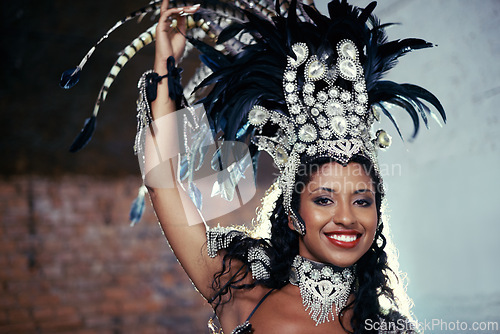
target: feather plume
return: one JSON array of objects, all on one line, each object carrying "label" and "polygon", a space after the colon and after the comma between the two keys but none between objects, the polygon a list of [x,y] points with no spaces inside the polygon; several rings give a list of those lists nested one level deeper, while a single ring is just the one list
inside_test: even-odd
[{"label": "feather plume", "polygon": [[[297,1],[275,1],[276,16],[270,21],[247,9],[243,10],[247,20],[243,22],[235,22],[220,33],[219,43],[228,43],[237,36],[246,33],[252,36],[254,43],[243,48],[236,54],[224,54],[205,44],[198,44],[205,57],[204,61],[214,72],[199,84],[196,89],[212,85],[212,90],[202,101],[205,106],[215,133],[223,133],[224,140],[238,140],[247,141],[253,134],[255,129],[245,120],[249,112],[256,103],[282,113],[288,114],[282,90],[282,78],[287,56],[295,57],[290,46],[298,42],[305,42],[314,54],[327,56],[329,62],[334,62],[337,57],[335,47],[340,40],[351,39],[364,52],[360,55],[366,81],[370,104],[378,106],[394,125],[402,139],[401,131],[395,119],[387,107],[392,104],[404,108],[414,123],[413,137],[417,134],[421,120],[427,125],[429,115],[436,117],[425,103],[432,105],[438,112],[442,119],[446,121],[444,110],[436,97],[423,88],[413,85],[381,80],[386,73],[397,64],[398,58],[412,51],[431,47],[434,45],[419,38],[411,38],[389,41],[384,29],[393,23],[383,24],[372,14],[377,2],[370,3],[366,8],[362,9],[349,5],[346,0],[333,0],[328,5],[329,17],[321,14],[312,6],[301,4],[299,10],[307,20],[303,20],[297,13]],[[287,6],[287,16],[280,15]]]},{"label": "feather plume", "polygon": [[[106,99],[108,90],[119,73],[128,61],[142,48],[154,41],[155,29],[156,25],[153,25],[135,39],[122,51],[109,72],[101,88],[93,110],[92,117],[86,120],[86,125],[71,147],[71,152],[76,152],[82,148],[87,144],[95,130],[96,117],[99,111],[100,106]],[[239,7],[234,4],[216,0],[204,0],[202,6],[204,7],[195,15],[197,19],[194,23],[191,17],[187,20],[193,23],[189,28],[194,28],[198,27],[206,31],[209,35],[214,36],[222,30],[222,26],[227,26],[228,22],[238,22],[244,17]],[[78,83],[83,68],[98,46],[113,32],[125,23],[135,18],[141,19],[146,15],[150,14],[157,15],[162,2],[162,0],[153,0],[150,4],[131,13],[124,18],[115,23],[92,47],[83,58],[78,66],[63,73],[59,83],[62,88],[69,89]],[[194,5],[196,1],[182,1],[170,0],[170,7]],[[233,45],[242,46],[239,40],[237,44],[233,42]]]},{"label": "feather plume", "polygon": [[104,40],[108,38],[110,34],[125,23],[133,19],[138,17],[140,18],[149,13],[158,10],[160,5],[161,5],[161,1],[156,1],[145,7],[139,9],[131,13],[124,18],[116,22],[92,47],[83,58],[77,67],[73,69],[68,70],[64,72],[61,78],[60,85],[63,88],[68,89],[72,87],[78,83],[81,71],[84,67],[86,63],[91,57],[96,49]]},{"label": "feather plume", "polygon": [[94,116],[90,116],[92,117],[86,119],[84,125],[84,126],[81,131],[72,144],[69,150],[69,151],[73,153],[78,151],[84,147],[89,142],[92,137],[93,133],[95,132],[96,122],[96,117]]},{"label": "feather plume", "polygon": [[81,67],[77,67],[75,68],[64,71],[61,77],[60,83],[60,87],[65,89],[69,89],[71,88],[79,82],[81,71]]},{"label": "feather plume", "polygon": [[109,90],[115,79],[127,63],[143,48],[148,45],[152,43],[155,39],[156,24],[155,24],[149,28],[132,41],[130,44],[121,51],[119,56],[111,68],[103,83],[100,90],[94,107],[93,114],[95,116],[97,116],[101,104],[106,100],[107,94]]}]

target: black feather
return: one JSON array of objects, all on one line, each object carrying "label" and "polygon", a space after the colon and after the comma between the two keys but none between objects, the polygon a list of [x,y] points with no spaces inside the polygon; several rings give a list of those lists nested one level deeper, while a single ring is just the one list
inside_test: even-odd
[{"label": "black feather", "polygon": [[362,12],[358,18],[361,23],[365,23],[367,20],[371,15],[377,4],[375,1],[373,1],[366,7],[362,11]]},{"label": "black feather", "polygon": [[225,55],[221,52],[215,49],[207,44],[192,37],[187,36],[187,38],[190,43],[194,46],[214,63],[220,65],[218,66],[222,67],[230,65],[230,62],[227,60]]},{"label": "black feather", "polygon": [[318,12],[316,9],[306,5],[303,6],[303,7],[306,13],[313,21],[318,28],[318,29],[323,31],[327,31],[329,27],[329,19],[325,16]]},{"label": "black feather", "polygon": [[[419,129],[419,114],[424,115],[423,119],[426,123],[427,119],[424,114],[417,110],[414,105],[408,100],[413,100],[410,93],[403,86],[391,81],[378,81],[375,85],[371,92],[370,98],[372,103],[383,106],[383,102],[399,106],[405,109],[412,119],[414,127],[414,131],[412,137],[415,137]],[[390,112],[386,109],[382,109],[387,116]],[[391,120],[396,126],[395,121]]]},{"label": "black feather", "polygon": [[[223,133],[224,140],[238,140],[245,141],[254,134],[255,128],[247,123],[248,112],[257,104],[289,116],[283,93],[283,75],[287,62],[286,56],[296,57],[290,47],[295,43],[305,41],[312,53],[322,56],[327,55],[329,64],[336,61],[336,44],[343,39],[351,39],[361,51],[360,57],[364,72],[370,104],[380,106],[382,111],[394,125],[401,138],[404,138],[395,118],[388,109],[388,105],[395,105],[405,109],[413,121],[413,137],[418,133],[421,119],[426,125],[428,117],[431,112],[426,103],[437,109],[442,118],[446,121],[444,110],[436,97],[426,90],[418,86],[381,80],[385,73],[395,65],[400,57],[413,50],[428,48],[434,45],[422,39],[411,38],[389,41],[384,29],[394,23],[381,24],[373,14],[376,2],[370,3],[366,8],[362,9],[349,5],[346,0],[333,0],[328,5],[329,17],[321,14],[314,7],[301,4],[304,12],[313,22],[303,22],[297,15],[297,0],[290,0],[287,16],[280,15],[280,1],[276,1],[276,15],[271,21],[249,10],[243,11],[247,21],[231,24],[219,36],[218,43],[228,43],[242,32],[248,33],[254,38],[252,44],[246,46],[236,54],[226,55],[203,43],[194,43],[207,57],[204,61],[215,71],[199,84],[198,88],[211,85],[212,89],[203,100],[211,125],[216,133]],[[341,86],[348,84],[340,79],[336,84]],[[255,155],[258,151],[254,146],[252,151]]]},{"label": "black feather", "polygon": [[[385,103],[378,103],[377,106],[379,106],[382,111],[389,119],[392,122],[396,129],[401,139],[404,140],[403,136],[398,125],[396,121],[392,115],[387,109],[384,104]],[[418,121],[416,125],[418,129]]]},{"label": "black feather", "polygon": [[96,124],[96,118],[93,114],[91,117],[86,119],[84,125],[84,126],[81,131],[72,144],[69,150],[69,151],[73,153],[78,151],[85,147],[92,137],[93,133],[95,132]]},{"label": "black feather", "polygon": [[81,67],[77,67],[75,68],[64,71],[61,77],[60,83],[60,87],[65,89],[69,89],[71,88],[79,82],[81,71]]},{"label": "black feather", "polygon": [[217,44],[221,44],[224,43],[232,38],[233,38],[244,29],[245,29],[245,25],[241,23],[237,22],[231,24],[220,33],[217,39]]},{"label": "black feather", "polygon": [[442,105],[436,96],[427,90],[419,86],[418,86],[411,84],[402,84],[402,86],[406,88],[405,89],[413,94],[419,98],[424,100],[428,102],[434,106],[439,113],[445,123],[446,123],[447,117],[446,119],[446,114]]}]

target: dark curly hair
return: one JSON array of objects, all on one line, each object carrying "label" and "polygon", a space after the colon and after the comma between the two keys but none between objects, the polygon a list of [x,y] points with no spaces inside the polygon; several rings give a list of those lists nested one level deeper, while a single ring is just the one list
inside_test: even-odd
[{"label": "dark curly hair", "polygon": [[[251,289],[258,285],[273,289],[280,289],[289,283],[289,275],[292,262],[299,251],[299,235],[288,227],[288,214],[283,206],[283,197],[280,196],[270,218],[271,224],[271,239],[256,239],[246,236],[240,236],[233,239],[224,254],[222,270],[215,274],[212,286],[216,294],[209,302],[213,304],[215,311],[221,305],[229,301],[232,297],[232,290]],[[370,248],[357,262],[355,268],[357,280],[354,292],[354,300],[343,308],[339,313],[339,317],[342,327],[347,331],[346,327],[342,320],[346,310],[352,309],[352,316],[350,324],[355,333],[367,333],[372,332],[364,327],[368,320],[375,324],[383,321],[396,323],[399,319],[408,320],[395,310],[389,310],[383,311],[378,298],[384,296],[392,305],[394,309],[397,305],[393,291],[389,286],[389,275],[391,271],[387,262],[387,255],[384,249],[387,243],[383,233],[384,225],[381,218],[382,201],[384,196],[381,179],[367,158],[356,156],[350,161],[360,163],[371,177],[376,187],[375,201],[379,222],[374,240]],[[250,248],[258,246],[263,247],[270,258],[270,265],[261,262],[270,272],[270,278],[263,280],[257,280],[250,284],[242,283],[251,271],[247,255]],[[297,175],[295,191],[292,197],[292,206],[296,211],[300,205],[300,193],[304,187],[323,164],[336,161],[327,157],[302,164]],[[226,280],[226,276],[233,271],[233,260],[237,260],[239,267],[234,275]],[[226,283],[221,283],[223,276]]]}]

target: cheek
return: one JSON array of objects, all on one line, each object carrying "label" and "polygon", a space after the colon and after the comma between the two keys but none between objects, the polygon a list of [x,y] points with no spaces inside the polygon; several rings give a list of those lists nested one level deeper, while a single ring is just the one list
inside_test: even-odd
[{"label": "cheek", "polygon": [[367,233],[377,228],[378,222],[378,214],[377,209],[375,205],[371,205],[370,207],[357,207],[353,209],[354,217],[358,223],[362,226]]},{"label": "cheek", "polygon": [[376,208],[375,210],[371,210],[364,215],[363,220],[363,224],[367,233],[372,235],[373,236],[375,235],[378,224],[378,216]]},{"label": "cheek", "polygon": [[319,207],[310,204],[306,204],[300,207],[299,213],[304,221],[306,225],[311,227],[318,225],[323,225],[330,220],[332,216],[331,212],[327,209]]}]

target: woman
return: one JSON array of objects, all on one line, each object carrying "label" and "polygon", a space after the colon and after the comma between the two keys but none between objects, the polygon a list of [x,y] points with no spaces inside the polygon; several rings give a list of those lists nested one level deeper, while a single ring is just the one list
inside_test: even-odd
[{"label": "woman", "polygon": [[[213,89],[203,101],[215,132],[223,131],[225,140],[242,140],[249,137],[255,150],[268,150],[280,170],[280,176],[270,189],[264,201],[271,230],[270,239],[253,238],[238,229],[224,228],[207,229],[203,224],[192,225],[188,216],[198,211],[196,206],[186,207],[185,194],[179,187],[156,187],[146,181],[154,207],[172,249],[199,292],[213,305],[225,333],[291,333],[361,333],[385,329],[412,332],[412,319],[400,313],[406,305],[406,294],[395,297],[392,287],[399,276],[388,265],[381,213],[383,187],[377,164],[375,147],[388,147],[391,138],[383,131],[378,131],[374,140],[369,131],[378,114],[375,105],[393,120],[384,103],[393,103],[408,110],[418,130],[418,112],[424,117],[429,110],[419,99],[432,103],[444,119],[444,111],[435,97],[420,87],[378,80],[382,74],[394,65],[395,60],[407,51],[432,46],[427,42],[415,39],[387,42],[383,28],[371,14],[375,4],[361,10],[335,0],[329,5],[330,19],[321,15],[312,8],[303,7],[311,22],[296,17],[296,2],[292,1],[286,18],[278,15],[273,24],[247,11],[248,23],[233,25],[219,36],[221,42],[233,37],[243,30],[251,34],[255,42],[237,56],[225,56],[198,41],[190,40],[204,53],[214,73],[201,86],[213,84]],[[178,62],[185,48],[186,16],[195,13],[200,6],[170,8],[164,0],[156,32],[155,72],[161,77],[172,71],[172,56]],[[159,79],[155,100],[151,102],[151,115],[155,122],[177,110],[167,81]]]}]

